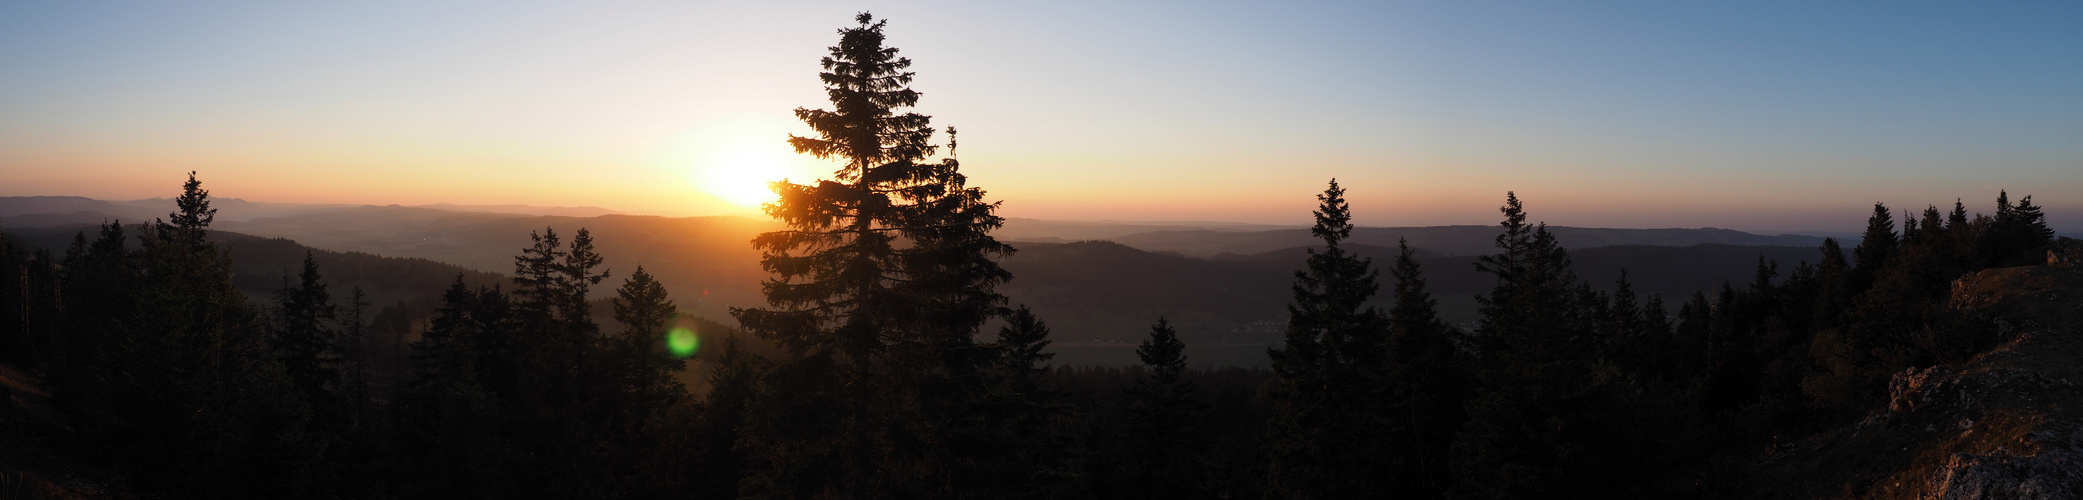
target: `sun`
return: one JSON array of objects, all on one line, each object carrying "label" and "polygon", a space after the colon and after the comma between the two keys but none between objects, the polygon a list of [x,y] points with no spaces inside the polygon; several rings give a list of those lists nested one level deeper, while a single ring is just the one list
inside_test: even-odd
[{"label": "sun", "polygon": [[754,208],[779,199],[770,189],[769,183],[787,178],[795,159],[785,150],[777,151],[761,148],[735,146],[724,148],[704,160],[697,182],[701,190],[726,201],[743,207]]}]

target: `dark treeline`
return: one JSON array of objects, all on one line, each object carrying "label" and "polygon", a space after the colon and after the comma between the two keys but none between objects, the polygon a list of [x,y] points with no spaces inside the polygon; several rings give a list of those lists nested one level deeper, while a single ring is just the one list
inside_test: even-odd
[{"label": "dark treeline", "polygon": [[122,478],[117,487],[187,496],[250,497],[511,496],[525,490],[561,496],[628,496],[630,479],[647,471],[634,458],[656,456],[657,437],[688,430],[686,392],[672,376],[683,362],[662,349],[661,334],[676,314],[662,287],[639,267],[607,302],[619,327],[604,333],[587,299],[589,288],[606,279],[583,229],[566,245],[548,229],[519,258],[510,294],[498,285],[467,286],[461,273],[433,308],[402,302],[375,310],[362,289],[332,290],[309,254],[271,296],[252,302],[235,288],[230,254],[204,236],[214,216],[207,193],[191,174],[175,214],[138,227],[108,222],[93,237],[81,232],[62,256],[5,242],[6,303],[0,359],[39,374],[64,420],[42,430],[44,452]]},{"label": "dark treeline", "polygon": [[943,158],[928,116],[895,111],[916,104],[908,61],[883,44],[883,24],[862,13],[822,64],[834,110],[795,111],[819,136],[789,138],[799,152],[846,162],[834,181],[774,184],[781,197],[767,212],[788,226],[752,241],[764,255],[766,306],[731,311],[749,337],[708,335],[701,389],[681,383],[690,349],[667,331],[682,321],[665,286],[640,267],[622,275],[602,268],[588,231],[534,233],[506,283],[470,283],[457,275],[439,297],[373,309],[361,288],[334,289],[309,255],[269,296],[251,301],[234,285],[230,254],[206,237],[215,210],[193,173],[169,219],[80,233],[61,255],[0,240],[0,360],[36,375],[60,417],[5,416],[8,468],[100,479],[116,493],[217,498],[1370,498],[1388,496],[1479,498],[1696,497],[1740,489],[1742,449],[1852,421],[1882,401],[1888,376],[1904,369],[1959,361],[1995,341],[1995,328],[1943,308],[1950,281],[1966,271],[2031,262],[2053,240],[2038,206],[2000,194],[1994,216],[1970,215],[1962,204],[1900,215],[1877,203],[1861,243],[1850,250],[1826,240],[1812,263],[1759,260],[1755,279],[1675,298],[1637,294],[1625,273],[1607,289],[1574,276],[1569,252],[1508,193],[1494,251],[1475,266],[1494,280],[1472,332],[1445,323],[1410,246],[1382,266],[1347,249],[1352,212],[1335,180],[1318,198],[1314,246],[1292,282],[1284,344],[1269,351],[1272,370],[1199,370],[1171,322],[1154,317],[1134,367],[1052,369],[1048,323],[995,291],[1013,277],[998,262],[1016,250],[988,234],[1004,221],[960,172],[951,127]]}]

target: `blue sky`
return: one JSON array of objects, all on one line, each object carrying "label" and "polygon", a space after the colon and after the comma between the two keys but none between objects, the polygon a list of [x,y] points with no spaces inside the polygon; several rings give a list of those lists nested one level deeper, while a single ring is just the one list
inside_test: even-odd
[{"label": "blue sky", "polygon": [[1906,209],[1960,198],[1983,212],[1999,188],[2036,196],[2064,230],[2083,228],[2083,105],[2083,3],[1557,2],[1052,2],[1023,5],[994,2],[586,2],[133,3],[17,2],[0,6],[0,185],[0,195],[71,194],[108,198],[163,196],[192,168],[223,195],[263,201],[589,205],[673,216],[747,212],[730,194],[772,176],[807,181],[830,166],[787,158],[784,134],[805,132],[788,111],[826,105],[815,78],[817,60],[859,10],[890,20],[888,41],[916,61],[922,112],[961,128],[963,168],[1018,218],[1304,222],[1326,178],[1346,184],[1363,225],[1491,224],[1505,190],[1517,191],[1538,219],[1573,226],[1734,228],[1757,231],[1855,230],[1875,200]]}]

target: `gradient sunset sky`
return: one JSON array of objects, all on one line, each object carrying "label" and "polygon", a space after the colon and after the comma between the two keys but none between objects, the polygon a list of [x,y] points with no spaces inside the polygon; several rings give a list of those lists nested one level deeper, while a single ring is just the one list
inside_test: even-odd
[{"label": "gradient sunset sky", "polygon": [[860,10],[889,20],[889,43],[914,60],[922,112],[959,129],[963,170],[1012,216],[1050,219],[1201,220],[1306,224],[1325,179],[1340,178],[1363,226],[1493,224],[1505,190],[1516,190],[1537,219],[1564,226],[1722,227],[1764,232],[1858,229],[1874,201],[1909,210],[1965,198],[1971,211],[1989,212],[1998,188],[2035,196],[2059,230],[2083,226],[2083,2],[1262,2],[297,2],[27,2],[0,3],[0,195],[76,195],[115,200],[175,195],[185,172],[197,169],[216,196],[271,202],[584,205],[668,216],[750,213],[745,194],[771,175],[807,182],[835,167],[790,155],[785,134],[809,132],[791,117],[794,107],[829,108],[817,79],[818,61]]}]

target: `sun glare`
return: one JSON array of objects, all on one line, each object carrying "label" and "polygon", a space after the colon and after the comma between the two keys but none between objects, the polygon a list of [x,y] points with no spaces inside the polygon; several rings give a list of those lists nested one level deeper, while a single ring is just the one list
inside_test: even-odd
[{"label": "sun glare", "polygon": [[833,169],[833,162],[795,153],[785,139],[792,133],[803,133],[799,124],[786,114],[758,113],[754,114],[727,114],[714,116],[710,122],[688,129],[662,152],[658,165],[684,177],[687,186],[705,195],[711,200],[736,207],[725,211],[749,215],[758,212],[761,205],[778,200],[778,196],[769,189],[773,181],[793,180],[799,183],[808,182],[829,174]]},{"label": "sun glare", "polygon": [[703,191],[740,206],[755,207],[777,200],[777,196],[769,188],[769,183],[785,178],[791,158],[770,152],[746,148],[738,148],[718,155],[706,164],[699,185]]}]

